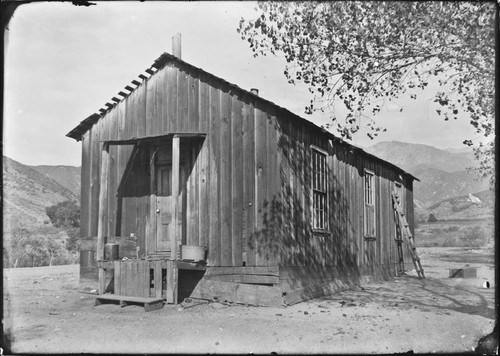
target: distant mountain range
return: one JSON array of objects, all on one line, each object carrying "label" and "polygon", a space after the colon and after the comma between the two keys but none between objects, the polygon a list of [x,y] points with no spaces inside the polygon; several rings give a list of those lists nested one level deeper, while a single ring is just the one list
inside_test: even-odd
[{"label": "distant mountain range", "polygon": [[478,180],[474,174],[467,171],[468,167],[477,167],[472,151],[458,152],[452,152],[421,144],[413,144],[394,141],[389,142],[382,142],[366,148],[367,151],[398,166],[417,177],[421,181],[414,184],[414,197],[420,206],[426,207],[446,199],[483,191],[489,189],[489,182],[485,180]]},{"label": "distant mountain range", "polygon": [[467,167],[476,166],[477,164],[474,158],[472,151],[460,152],[451,152],[447,150],[442,150],[428,145],[407,143],[395,141],[382,142],[366,148],[367,151],[379,157],[392,163],[413,174],[420,173],[427,169],[432,168],[447,172],[464,171]]},{"label": "distant mountain range", "polygon": [[[489,189],[491,184],[486,180],[478,180],[474,174],[466,170],[471,167],[478,167],[471,150],[463,149],[452,149],[442,150],[431,146],[420,144],[413,144],[395,141],[377,143],[364,149],[367,151],[398,166],[417,177],[421,182],[414,182],[414,191],[415,211],[418,220],[425,220],[431,212],[439,219],[472,219],[493,217],[495,193]],[[485,198],[484,204],[478,205],[466,202],[469,194]],[[462,202],[459,209],[456,202]]]},{"label": "distant mountain range", "polygon": [[57,166],[42,165],[38,166],[26,166],[37,171],[41,173],[54,180],[74,193],[78,196],[80,195],[81,178],[81,168],[73,166],[65,166],[59,165]]},{"label": "distant mountain range", "polygon": [[467,153],[471,152],[471,149],[469,148],[447,148],[443,150],[453,153]]},{"label": "distant mountain range", "polygon": [[[489,182],[479,181],[465,169],[476,165],[472,152],[459,150],[442,150],[431,146],[393,141],[379,143],[364,149],[379,157],[395,164],[419,178],[421,182],[415,182],[414,187],[415,210],[418,219],[425,219],[431,212],[439,219],[474,219],[493,216],[494,192],[489,190]],[[48,221],[45,211],[46,207],[65,200],[79,200],[81,167],[67,166],[27,166],[3,156],[3,189],[4,229],[13,223],[24,222],[30,225],[43,223]],[[481,199],[481,204],[474,204],[468,201],[469,193]]]}]

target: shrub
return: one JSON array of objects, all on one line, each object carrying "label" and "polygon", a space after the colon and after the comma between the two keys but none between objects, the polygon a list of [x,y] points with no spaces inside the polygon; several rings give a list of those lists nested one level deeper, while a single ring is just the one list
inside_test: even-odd
[{"label": "shrub", "polygon": [[480,226],[474,226],[473,228],[463,231],[460,235],[460,239],[464,246],[471,247],[479,247],[484,246],[487,242],[488,238],[486,232],[484,228]]},{"label": "shrub", "polygon": [[457,246],[457,242],[455,237],[451,236],[448,236],[443,242],[441,246],[442,247],[453,247]]},{"label": "shrub", "polygon": [[427,222],[431,223],[436,222],[439,220],[434,216],[435,215],[431,213],[428,218],[427,221]]},{"label": "shrub", "polygon": [[444,230],[447,232],[455,232],[459,230],[459,227],[457,226],[450,226]]},{"label": "shrub", "polygon": [[68,228],[78,228],[80,225],[80,208],[77,202],[68,200],[46,208],[46,213],[52,223],[55,227]]}]

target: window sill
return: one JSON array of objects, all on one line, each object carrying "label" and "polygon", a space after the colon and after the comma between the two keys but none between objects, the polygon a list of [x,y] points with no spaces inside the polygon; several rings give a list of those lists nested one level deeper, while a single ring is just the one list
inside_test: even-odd
[{"label": "window sill", "polygon": [[327,235],[331,234],[331,232],[327,230],[319,229],[314,229],[311,231],[315,234],[326,234],[324,235],[329,234]]},{"label": "window sill", "polygon": [[377,237],[376,239],[376,236],[366,236],[364,237],[365,241],[376,241]]}]

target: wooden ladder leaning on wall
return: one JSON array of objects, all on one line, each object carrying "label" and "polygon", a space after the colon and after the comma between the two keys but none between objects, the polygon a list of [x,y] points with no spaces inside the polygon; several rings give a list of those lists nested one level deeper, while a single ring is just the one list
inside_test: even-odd
[{"label": "wooden ladder leaning on wall", "polygon": [[414,239],[409,227],[403,208],[402,209],[400,198],[396,191],[392,191],[392,196],[393,206],[395,214],[396,223],[400,229],[397,229],[398,233],[396,237],[399,260],[399,269],[402,274],[403,270],[403,255],[402,244],[404,236],[406,237],[408,242],[410,246],[410,251],[413,263],[419,279],[425,278],[424,271],[421,264],[420,259],[417,252]]}]

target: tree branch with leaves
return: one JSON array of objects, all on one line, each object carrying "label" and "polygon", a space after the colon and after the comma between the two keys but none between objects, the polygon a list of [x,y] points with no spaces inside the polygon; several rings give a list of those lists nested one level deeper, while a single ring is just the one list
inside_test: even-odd
[{"label": "tree branch with leaves", "polygon": [[[456,119],[461,112],[470,118],[470,122],[485,139],[481,142],[467,140],[463,143],[472,146],[480,164],[478,170],[480,175],[494,181],[495,47],[495,4],[491,2],[377,2],[352,1],[348,2],[259,2],[257,19],[241,19],[237,32],[247,41],[255,57],[270,54],[283,54],[287,62],[284,73],[289,83],[301,82],[306,84],[312,97],[304,112],[310,114],[318,110],[330,113],[336,129],[342,137],[349,139],[363,127],[368,128],[368,137],[373,138],[386,129],[376,124],[376,114],[380,112],[386,99],[390,100],[406,96],[416,99],[419,92],[437,79],[440,87],[435,94],[434,101],[439,107],[435,112],[445,120]],[[340,102],[347,110],[347,114],[340,118],[336,107]]]}]

